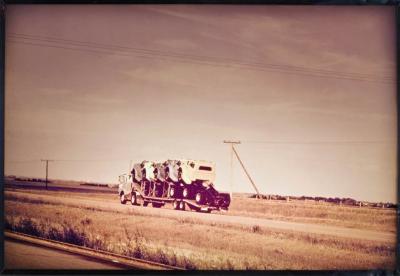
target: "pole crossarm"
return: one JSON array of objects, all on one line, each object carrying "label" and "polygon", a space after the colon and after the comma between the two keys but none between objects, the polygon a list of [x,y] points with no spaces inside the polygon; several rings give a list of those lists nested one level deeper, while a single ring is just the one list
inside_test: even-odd
[{"label": "pole crossarm", "polygon": [[224,140],[223,143],[236,144],[241,144],[241,142],[240,141],[236,141]]}]

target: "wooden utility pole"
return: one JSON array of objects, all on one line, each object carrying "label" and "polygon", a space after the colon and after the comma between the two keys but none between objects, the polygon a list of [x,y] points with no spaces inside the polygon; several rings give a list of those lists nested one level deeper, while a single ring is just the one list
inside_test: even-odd
[{"label": "wooden utility pole", "polygon": [[234,155],[233,150],[233,144],[231,144],[231,148],[230,161],[230,196],[232,200],[233,197],[233,153]]},{"label": "wooden utility pole", "polygon": [[232,200],[233,188],[233,153],[233,145],[235,144],[239,144],[242,142],[238,141],[230,141],[224,140],[223,143],[230,144],[231,146],[230,166],[230,195]]},{"label": "wooden utility pole", "polygon": [[[225,140],[222,142],[229,144],[231,144],[231,149],[233,153],[234,153],[242,167],[247,176],[251,183],[257,194],[256,197],[260,199],[260,195],[259,191],[254,182],[250,176],[244,165],[237,152],[234,146],[236,144],[241,144],[241,142],[239,141],[229,141]],[[231,157],[231,186],[232,184],[232,155]]]},{"label": "wooden utility pole", "polygon": [[48,188],[48,163],[54,161],[54,160],[43,159],[40,161],[45,162],[46,162],[46,182],[45,180],[46,187],[46,191]]}]

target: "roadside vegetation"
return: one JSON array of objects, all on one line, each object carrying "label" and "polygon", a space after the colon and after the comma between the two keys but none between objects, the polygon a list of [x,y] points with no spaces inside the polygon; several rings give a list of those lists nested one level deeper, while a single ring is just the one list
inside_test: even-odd
[{"label": "roadside vegetation", "polygon": [[[190,269],[378,269],[393,269],[395,264],[395,243],[389,243],[340,238],[326,235],[316,235],[291,231],[268,230],[256,224],[251,226],[225,225],[213,222],[200,222],[194,219],[178,217],[146,216],[129,207],[126,213],[83,206],[71,206],[52,202],[43,198],[34,199],[6,192],[5,211],[6,229],[46,238],[94,248],[125,255]],[[94,197],[102,201],[110,195],[102,194]],[[115,195],[112,200],[117,200]]]},{"label": "roadside vegetation", "polygon": [[321,203],[295,200],[289,201],[262,200],[253,198],[237,197],[233,201],[230,207],[229,215],[238,215],[247,216],[270,219],[301,222],[308,223],[320,224],[353,228],[374,230],[381,231],[386,231],[396,233],[396,209],[390,208],[378,208],[351,206],[342,206],[335,204],[325,202]]},{"label": "roadside vegetation", "polygon": [[[224,215],[236,215],[268,219],[308,223],[364,229],[397,233],[396,222],[396,209],[388,208],[380,208],[340,206],[336,204],[299,201],[264,200],[240,196],[235,196],[232,201],[229,211],[224,213]],[[29,195],[53,195],[57,197],[75,198],[102,201],[118,202],[118,198],[116,194],[94,193],[60,192],[39,190],[25,190],[24,188],[23,193]],[[22,191],[19,189],[8,189],[11,191]]]}]

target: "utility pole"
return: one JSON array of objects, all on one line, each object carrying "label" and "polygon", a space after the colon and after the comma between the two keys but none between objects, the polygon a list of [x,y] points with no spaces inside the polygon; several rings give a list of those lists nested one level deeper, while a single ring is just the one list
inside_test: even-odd
[{"label": "utility pole", "polygon": [[[260,198],[260,194],[254,182],[250,176],[244,165],[237,152],[234,146],[236,144],[241,144],[241,142],[239,141],[230,141],[224,140],[223,143],[231,144],[231,149],[233,153],[234,153],[242,167],[247,176],[256,192],[257,193],[256,198]],[[232,159],[231,160],[231,178],[232,176]],[[232,184],[232,178],[231,180],[231,186]],[[230,157],[232,158],[232,156]]]},{"label": "utility pole", "polygon": [[232,200],[233,197],[233,153],[234,155],[233,150],[233,144],[231,144],[231,148],[230,161],[230,196]]},{"label": "utility pole", "polygon": [[53,161],[55,160],[43,159],[40,161],[45,162],[46,162],[46,183],[45,181],[46,185],[46,191],[48,188],[48,163]]},{"label": "utility pole", "polygon": [[232,200],[233,188],[233,153],[233,145],[235,144],[239,144],[242,142],[238,141],[230,141],[224,140],[223,143],[230,144],[231,146],[230,166],[230,195]]}]

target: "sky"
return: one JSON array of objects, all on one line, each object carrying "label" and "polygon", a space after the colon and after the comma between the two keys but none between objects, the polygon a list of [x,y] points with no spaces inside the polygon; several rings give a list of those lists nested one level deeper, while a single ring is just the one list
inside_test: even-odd
[{"label": "sky", "polygon": [[261,193],[301,196],[351,197],[360,200],[396,202],[396,155],[395,12],[393,7],[298,6],[116,5],[99,6],[91,5],[35,5],[9,5],[6,12],[5,149],[5,174],[38,177],[45,177],[45,165],[40,159],[54,159],[49,165],[49,178],[117,183],[119,175],[127,172],[132,162],[186,158],[213,161],[216,165],[216,188],[224,191],[255,192],[235,158],[231,169],[231,149],[223,140],[239,140],[243,142],[235,148]]}]

